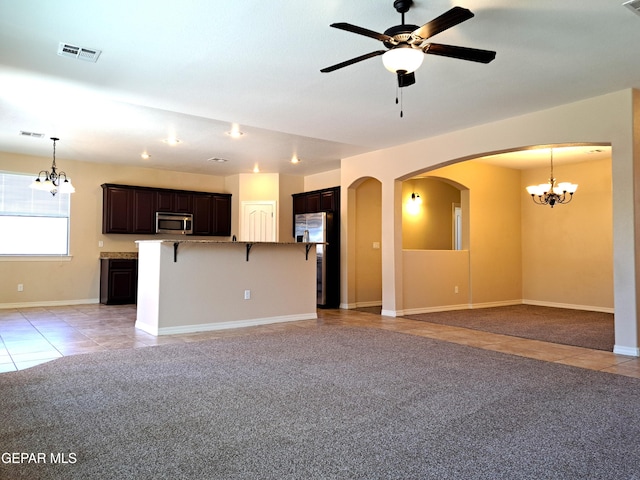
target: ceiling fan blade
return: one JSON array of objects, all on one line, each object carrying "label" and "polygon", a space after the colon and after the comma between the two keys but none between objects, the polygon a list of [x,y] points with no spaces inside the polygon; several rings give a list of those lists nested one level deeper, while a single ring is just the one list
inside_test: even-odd
[{"label": "ceiling fan blade", "polygon": [[372,38],[376,39],[383,42],[388,41],[395,43],[395,40],[391,37],[385,34],[383,34],[361,27],[356,26],[348,23],[340,22],[342,23],[334,23],[330,25],[331,27],[362,35]]},{"label": "ceiling fan blade", "polygon": [[424,54],[432,54],[449,57],[482,63],[489,63],[497,56],[495,51],[484,50],[471,48],[439,44],[430,43],[423,47]]},{"label": "ceiling fan blade", "polygon": [[411,35],[414,38],[418,37],[420,39],[425,40],[452,27],[461,23],[474,17],[474,14],[468,9],[456,6],[438,17],[425,24],[421,27],[413,31]]},{"label": "ceiling fan blade", "polygon": [[336,70],[356,63],[370,58],[384,54],[388,50],[379,50],[377,51],[371,52],[367,54],[357,57],[351,59],[337,64],[329,67],[324,68],[319,71],[326,73],[331,72]]}]

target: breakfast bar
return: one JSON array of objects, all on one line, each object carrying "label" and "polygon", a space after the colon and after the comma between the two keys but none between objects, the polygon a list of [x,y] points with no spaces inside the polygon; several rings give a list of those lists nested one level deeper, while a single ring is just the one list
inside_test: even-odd
[{"label": "breakfast bar", "polygon": [[155,335],[197,332],[317,318],[316,307],[316,252],[314,243],[276,242],[238,242],[207,240],[165,240],[138,240],[138,280],[136,328]]}]

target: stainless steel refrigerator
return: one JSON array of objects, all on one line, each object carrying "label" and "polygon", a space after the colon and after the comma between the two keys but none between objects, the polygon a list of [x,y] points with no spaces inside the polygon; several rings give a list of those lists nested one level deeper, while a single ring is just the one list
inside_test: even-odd
[{"label": "stainless steel refrigerator", "polygon": [[317,304],[320,306],[326,306],[335,307],[335,294],[333,293],[337,279],[333,280],[335,275],[333,265],[334,264],[331,246],[331,240],[334,236],[333,214],[330,212],[322,212],[318,213],[295,214],[295,235],[296,241],[300,242],[304,241],[329,243],[329,245],[322,244],[316,245],[317,269]]}]

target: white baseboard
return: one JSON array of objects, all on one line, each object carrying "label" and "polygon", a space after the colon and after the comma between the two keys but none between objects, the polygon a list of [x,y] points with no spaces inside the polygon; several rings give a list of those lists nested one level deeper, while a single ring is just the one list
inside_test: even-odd
[{"label": "white baseboard", "polygon": [[396,312],[397,316],[401,316],[418,314],[427,313],[432,313],[446,311],[462,310],[466,310],[471,308],[469,304],[461,304],[457,305],[449,305],[433,307],[426,307],[406,309]]},{"label": "white baseboard", "polygon": [[0,304],[0,309],[18,309],[23,308],[44,307],[48,307],[67,306],[76,305],[95,304],[99,303],[98,297],[93,299],[70,300],[50,301],[27,302],[11,303],[4,303]]},{"label": "white baseboard", "polygon": [[614,313],[614,308],[584,305],[569,304],[563,303],[549,302],[523,299],[521,304],[540,306],[578,310],[599,312],[606,313]]},{"label": "white baseboard", "polygon": [[136,322],[134,327],[156,336],[211,331],[262,325],[307,320],[317,319],[317,313],[309,313],[307,314],[291,315],[252,319],[204,324],[200,324],[170,327],[165,327],[156,329],[149,325]]},{"label": "white baseboard", "polygon": [[451,305],[444,305],[432,307],[423,307],[399,310],[395,311],[389,310],[383,310],[382,315],[396,317],[400,316],[460,310],[488,308],[519,305],[523,304],[530,305],[569,309],[585,311],[591,311],[607,313],[615,313],[613,308],[593,306],[548,302],[523,299],[519,300],[511,300],[491,302]]},{"label": "white baseboard", "polygon": [[355,308],[377,307],[382,307],[382,303],[379,299],[378,301],[357,302],[356,301],[356,306]]},{"label": "white baseboard", "polygon": [[490,308],[509,306],[520,305],[523,303],[519,298],[518,300],[509,300],[492,302],[474,303],[469,305],[469,308],[473,309]]},{"label": "white baseboard", "polygon": [[339,306],[340,309],[353,309],[371,307],[379,307],[383,306],[381,301],[368,301],[366,302],[345,303],[341,303]]},{"label": "white baseboard", "polygon": [[640,357],[640,348],[634,347],[628,347],[616,345],[614,345],[613,353],[616,354],[623,355],[627,356]]}]

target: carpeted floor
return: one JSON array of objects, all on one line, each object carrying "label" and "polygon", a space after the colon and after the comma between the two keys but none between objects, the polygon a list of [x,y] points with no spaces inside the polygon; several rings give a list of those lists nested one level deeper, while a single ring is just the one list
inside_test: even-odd
[{"label": "carpeted floor", "polygon": [[528,305],[509,306],[408,315],[403,318],[461,327],[543,341],[608,351],[613,351],[614,343],[614,314]]},{"label": "carpeted floor", "polygon": [[[637,414],[640,380],[467,347],[420,337],[370,329],[323,326],[292,332],[244,336],[194,343],[70,356],[31,369],[0,375],[0,443],[2,452],[44,453],[47,463],[0,463],[0,479],[161,479],[349,479],[640,479],[640,418]],[[52,465],[50,458],[62,452],[74,462]]]}]

